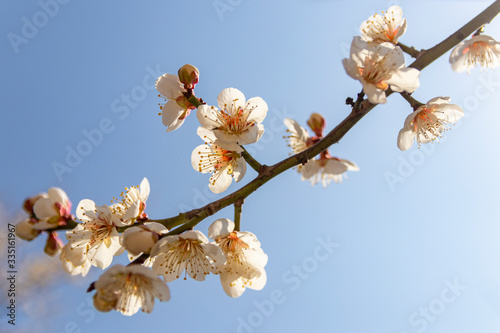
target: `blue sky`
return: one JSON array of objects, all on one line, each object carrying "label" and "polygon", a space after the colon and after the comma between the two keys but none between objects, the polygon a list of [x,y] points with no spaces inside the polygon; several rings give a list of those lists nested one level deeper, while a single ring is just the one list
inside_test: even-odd
[{"label": "blue sky", "polygon": [[[362,21],[393,4],[401,4],[409,27],[401,42],[420,48],[431,48],[485,8],[493,1],[345,1],[283,0],[157,1],[84,2],[43,0],[39,2],[2,1],[1,46],[3,60],[0,95],[4,103],[0,145],[3,159],[0,181],[0,202],[7,216],[16,217],[25,198],[56,186],[64,188],[75,205],[86,197],[100,204],[107,203],[126,186],[139,184],[144,176],[152,183],[146,210],[151,218],[166,218],[222,197],[208,191],[208,177],[191,170],[190,153],[201,142],[195,133],[198,123],[193,114],[179,130],[167,134],[158,114],[160,100],[152,86],[157,76],[191,62],[202,72],[195,93],[213,106],[221,89],[235,86],[248,97],[261,96],[269,106],[263,139],[249,149],[261,163],[272,164],[288,156],[283,118],[290,117],[304,124],[313,111],[325,115],[328,131],[349,114],[344,100],[359,93],[362,85],[346,76],[341,61]],[[332,332],[341,333],[382,332],[498,332],[500,328],[500,216],[498,205],[500,181],[497,131],[500,76],[498,71],[473,71],[471,75],[453,73],[446,55],[423,71],[414,97],[423,102],[437,96],[448,96],[467,113],[463,120],[449,131],[442,142],[400,152],[395,140],[411,107],[398,95],[390,96],[388,103],[373,110],[331,150],[331,154],[357,162],[362,171],[348,174],[348,179],[325,189],[304,183],[293,169],[281,175],[249,197],[243,206],[242,229],[255,232],[269,257],[267,286],[260,292],[249,290],[237,300],[226,297],[215,275],[202,282],[177,280],[170,284],[172,301],[156,304],[153,314],[138,314],[130,318],[114,313],[97,313],[87,302],[86,286],[102,273],[95,267],[86,278],[65,279],[52,295],[50,306],[58,310],[49,324],[20,315],[17,331],[27,327],[38,332],[96,332],[156,329],[220,332]],[[19,244],[19,256],[30,257],[43,246],[42,238],[27,244]],[[217,217],[233,218],[231,207],[202,222],[197,228],[204,232]],[[500,24],[498,20],[486,27],[486,34],[500,39]],[[250,168],[242,183],[231,186],[224,195],[251,180],[256,174]],[[59,163],[67,166],[64,172],[53,170]],[[93,142],[86,137],[97,131]]]}]

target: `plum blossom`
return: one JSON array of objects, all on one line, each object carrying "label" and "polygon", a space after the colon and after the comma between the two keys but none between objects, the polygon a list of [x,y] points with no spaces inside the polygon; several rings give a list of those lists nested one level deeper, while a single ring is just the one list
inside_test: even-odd
[{"label": "plum blossom", "polygon": [[85,248],[85,254],[92,265],[104,269],[108,267],[112,262],[113,256],[121,254],[124,250],[120,243],[119,236],[116,226],[121,224],[119,218],[112,214],[110,208],[106,205],[100,206],[96,206],[93,200],[85,199],[80,201],[77,208],[76,215],[83,223],[78,224],[74,229],[66,232],[66,237],[73,248]]},{"label": "plum blossom", "polygon": [[57,187],[51,187],[46,194],[39,195],[33,205],[33,212],[38,222],[34,224],[33,228],[39,230],[44,230],[54,228],[61,225],[66,225],[68,220],[72,220],[71,209],[72,204],[64,190]]},{"label": "plum blossom", "polygon": [[265,101],[259,97],[250,98],[247,102],[243,93],[237,89],[233,88],[226,88],[218,95],[218,104],[219,108],[207,105],[202,105],[198,107],[197,116],[201,126],[214,132],[216,138],[224,143],[236,143],[243,145],[254,143],[258,141],[264,132],[264,127],[261,123],[267,115],[268,107]]},{"label": "plum blossom", "polygon": [[121,200],[113,198],[117,202],[111,205],[110,208],[114,215],[116,215],[121,220],[115,225],[120,226],[125,226],[134,223],[136,220],[143,221],[148,219],[147,215],[145,212],[146,202],[149,196],[150,190],[150,185],[146,177],[142,179],[140,186],[133,186],[129,188],[125,188],[125,192],[121,192]]},{"label": "plum blossom", "polygon": [[222,250],[226,258],[226,262],[220,269],[220,279],[222,287],[228,296],[235,298],[241,296],[246,288],[257,290],[261,290],[265,285],[267,281],[267,277],[264,268],[268,262],[268,257],[261,248],[261,245],[256,236],[250,232],[242,232],[234,230],[235,226],[234,222],[228,219],[218,219],[209,228],[209,235]]},{"label": "plum blossom", "polygon": [[220,193],[226,190],[234,179],[237,183],[243,178],[246,172],[246,161],[242,158],[241,153],[243,149],[235,143],[222,142],[216,138],[215,133],[199,126],[197,133],[206,143],[199,146],[194,149],[191,156],[192,167],[197,171],[203,173],[212,173],[208,185],[211,191],[215,193]]},{"label": "plum blossom", "polygon": [[307,149],[310,145],[310,137],[308,131],[295,121],[295,120],[288,118],[284,119],[284,123],[287,128],[288,135],[283,138],[288,139],[289,147],[291,147],[293,154],[299,153]]},{"label": "plum blossom", "polygon": [[68,274],[73,275],[79,275],[86,276],[90,269],[91,265],[90,261],[86,255],[86,247],[78,247],[72,248],[70,242],[63,247],[60,255],[60,259],[62,262],[63,268]]},{"label": "plum blossom", "polygon": [[153,265],[153,271],[157,274],[163,276],[166,282],[170,282],[178,278],[185,272],[185,280],[187,275],[198,281],[204,281],[207,274],[212,273],[217,274],[220,265],[224,264],[224,255],[219,247],[210,243],[206,236],[201,232],[197,230],[190,230],[182,234],[167,236],[158,241],[151,252],[151,256],[155,257]]},{"label": "plum blossom", "polygon": [[460,72],[467,71],[470,75],[470,70],[476,66],[481,66],[484,68],[490,68],[492,69],[500,65],[500,43],[495,40],[491,37],[486,35],[476,35],[469,39],[461,42],[452,50],[449,61],[451,63],[453,71]]},{"label": "plum blossom", "polygon": [[385,13],[382,11],[383,15],[375,14],[362,23],[360,28],[362,36],[365,41],[378,43],[389,42],[395,44],[397,44],[399,38],[405,33],[407,26],[406,19],[402,17],[403,15],[402,10],[400,6],[395,5],[390,7]]},{"label": "plum blossom", "polygon": [[149,269],[140,265],[130,265],[125,267],[121,265],[115,265],[109,269],[96,281],[94,285],[96,292],[93,297],[94,306],[98,310],[104,312],[108,312],[114,309],[127,316],[130,316],[138,312],[140,308],[147,313],[151,313],[153,309],[155,298],[162,302],[170,300],[170,294],[168,286]]},{"label": "plum blossom", "polygon": [[390,43],[385,42],[380,44],[370,45],[357,36],[353,40],[350,51],[350,58],[343,59],[343,65],[348,75],[362,83],[363,87],[363,92],[367,95],[369,102],[375,104],[382,103],[386,103],[386,96],[385,91],[390,87],[393,91],[400,92],[405,91],[410,93],[416,90],[419,86],[419,79],[420,71],[413,68],[406,68],[402,50],[398,47]]},{"label": "plum blossom", "polygon": [[319,159],[309,160],[299,171],[302,175],[302,180],[308,180],[313,186],[320,181],[324,188],[333,181],[336,183],[342,183],[343,177],[348,178],[345,174],[348,171],[359,171],[359,167],[355,163],[348,160],[330,156],[329,152],[324,150]]},{"label": "plum blossom", "polygon": [[162,122],[167,128],[167,132],[168,132],[178,129],[192,110],[197,109],[186,98],[184,95],[185,90],[177,75],[170,74],[166,73],[159,77],[156,82],[156,88],[160,94],[159,97],[163,97],[165,99],[166,103],[160,106],[162,118]]},{"label": "plum blossom", "polygon": [[407,150],[412,146],[415,139],[419,145],[423,143],[431,142],[441,137],[443,132],[449,129],[449,125],[458,121],[464,114],[462,108],[457,105],[449,104],[451,99],[448,97],[436,97],[427,102],[426,104],[421,106],[407,117],[405,121],[404,126],[400,131],[398,137],[398,148],[404,151]]}]

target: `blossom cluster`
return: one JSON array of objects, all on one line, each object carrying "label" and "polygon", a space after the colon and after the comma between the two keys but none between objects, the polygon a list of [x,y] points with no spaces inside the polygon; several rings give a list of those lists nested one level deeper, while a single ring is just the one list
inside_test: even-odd
[{"label": "blossom cluster", "polygon": [[[48,192],[26,200],[24,207],[31,217],[17,225],[17,235],[26,240],[32,240],[43,231],[49,232],[48,244],[55,243],[47,253],[53,255],[58,254],[64,270],[69,274],[86,276],[92,266],[107,270],[91,287],[96,290],[93,298],[96,309],[106,312],[114,309],[125,315],[134,315],[141,307],[144,312],[152,312],[155,297],[161,301],[169,301],[170,293],[166,282],[171,282],[182,276],[188,276],[198,281],[203,281],[208,274],[219,275],[223,290],[231,297],[239,297],[248,288],[258,290],[263,289],[267,278],[264,268],[267,262],[267,256],[263,251],[257,238],[253,233],[236,231],[234,222],[227,219],[220,219],[212,223],[208,234],[212,242],[199,230],[189,230],[180,234],[169,234],[169,230],[162,224],[148,220],[145,210],[150,191],[149,182],[145,177],[140,185],[127,188],[121,195],[121,199],[110,205],[97,205],[90,199],[82,199],[76,207],[76,218],[70,214],[71,202],[65,192],[58,188],[51,188]],[[65,246],[54,231],[58,226],[74,223],[74,229],[66,231],[67,242]],[[131,264],[125,267],[119,264],[110,267],[115,256],[122,254],[126,249]],[[125,229],[121,234],[119,229]]]},{"label": "blossom cluster", "polygon": [[[184,221],[186,225],[173,230],[167,229],[180,224],[169,225],[167,220],[152,220],[146,212],[146,203],[150,194],[150,183],[145,177],[139,185],[127,188],[108,205],[98,205],[91,199],[82,199],[75,208],[75,216],[71,214],[72,203],[62,189],[54,187],[25,201],[23,207],[29,217],[16,225],[16,233],[21,238],[29,241],[44,233],[48,234],[44,251],[51,256],[59,255],[63,268],[68,274],[86,276],[92,266],[106,271],[88,288],[95,291],[93,298],[96,309],[105,312],[115,310],[125,315],[132,315],[141,310],[148,313],[153,310],[155,299],[164,302],[170,299],[169,283],[180,278],[204,281],[209,274],[218,275],[223,289],[229,297],[240,297],[246,289],[262,290],[267,280],[265,268],[268,258],[256,236],[249,231],[240,231],[240,217],[235,205],[235,222],[226,218],[217,219],[209,226],[207,235],[187,223],[197,222],[197,211]],[[214,193],[223,193],[234,182],[240,182],[246,174],[247,162],[260,174],[266,167],[253,160],[244,147],[259,141],[265,131],[263,123],[268,111],[268,104],[260,97],[248,98],[237,88],[224,88],[217,98],[217,106],[209,105],[195,95],[195,89],[201,75],[195,66],[187,64],[181,67],[176,75],[165,73],[156,80],[156,87],[164,103],[160,104],[162,122],[169,132],[180,128],[190,114],[195,111],[199,126],[196,133],[203,142],[191,152],[191,164],[194,170],[203,174],[210,173],[208,188]],[[407,117],[397,139],[399,149],[408,150],[415,140],[419,145],[439,140],[443,133],[464,116],[462,107],[450,103],[450,97],[434,97],[424,104],[414,99],[412,95],[420,85],[420,71],[405,65],[404,46],[399,41],[407,29],[407,22],[400,6],[392,6],[385,12],[371,16],[361,24],[361,35],[353,37],[349,58],[342,60],[345,71],[352,78],[361,82],[363,89],[356,102],[350,101],[355,113],[362,103],[371,104],[387,103],[388,92],[399,92],[410,104],[413,110]],[[500,64],[500,44],[480,30],[468,40],[462,42],[451,52],[450,61],[453,70],[458,72],[469,71],[474,67],[494,68]],[[333,156],[326,148],[315,157],[302,159],[297,169],[303,181],[307,180],[313,185],[320,183],[325,187],[332,182],[341,183],[346,176],[347,171],[359,171],[359,167],[352,161]],[[307,122],[312,134],[293,119],[283,119],[288,133],[286,137],[293,154],[300,154],[323,140],[326,121],[322,115],[313,112]],[[126,252],[130,263],[126,266],[112,263],[115,257]],[[65,230],[66,244],[58,237],[57,231]]]}]

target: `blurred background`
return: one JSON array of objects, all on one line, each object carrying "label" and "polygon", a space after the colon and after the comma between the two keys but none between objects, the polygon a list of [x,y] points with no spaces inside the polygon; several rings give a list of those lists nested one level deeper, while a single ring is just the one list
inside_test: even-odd
[{"label": "blurred background", "polygon": [[[412,96],[424,103],[435,96],[448,96],[465,110],[465,117],[439,142],[401,152],[396,145],[396,137],[411,109],[402,96],[394,95],[367,115],[330,151],[332,155],[354,161],[362,169],[340,184],[310,186],[292,169],[274,179],[248,198],[243,206],[242,229],[255,232],[268,256],[266,287],[261,291],[248,290],[238,299],[230,299],[223,291],[217,276],[209,276],[205,282],[177,280],[169,284],[172,297],[168,303],[156,303],[152,314],[139,313],[131,317],[95,311],[86,287],[103,272],[94,266],[86,278],[65,275],[58,259],[43,255],[44,235],[28,243],[17,238],[17,315],[15,328],[2,313],[0,332],[68,333],[148,330],[228,332],[328,332],[349,333],[478,332],[500,332],[500,235],[498,134],[500,77],[498,70],[457,74],[451,70],[447,54],[420,73],[421,86]],[[362,21],[392,5],[401,5],[409,27],[401,42],[417,48],[431,48],[490,5],[494,1],[393,1],[285,0],[135,1],[106,2],[98,1],[42,0],[35,2],[1,1],[2,67],[0,94],[3,104],[0,138],[2,164],[0,178],[1,288],[8,288],[6,277],[7,224],[23,220],[22,200],[56,186],[65,189],[75,207],[81,199],[90,198],[98,204],[107,204],[127,186],[138,185],[147,176],[152,187],[146,210],[151,218],[165,218],[206,204],[241,187],[257,175],[250,167],[243,181],[217,196],[208,190],[208,176],[191,170],[190,153],[201,141],[195,132],[199,122],[193,113],[176,132],[164,132],[154,82],[162,73],[174,73],[187,62],[198,67],[201,73],[195,94],[213,106],[222,88],[235,87],[248,97],[261,96],[269,106],[263,138],[247,149],[263,164],[273,164],[289,156],[283,118],[292,118],[304,125],[312,111],[325,115],[328,131],[350,113],[344,101],[360,92],[361,85],[347,76],[341,64]],[[204,232],[217,217],[234,218],[231,206],[197,225]],[[487,26],[484,33],[500,39],[500,19]],[[7,305],[6,291],[2,291],[1,308]],[[100,140],[87,137],[100,130]],[[113,262],[127,264],[123,255]]]}]

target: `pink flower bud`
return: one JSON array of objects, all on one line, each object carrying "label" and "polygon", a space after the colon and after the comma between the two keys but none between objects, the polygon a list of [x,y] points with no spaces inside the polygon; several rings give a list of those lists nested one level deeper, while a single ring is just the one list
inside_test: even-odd
[{"label": "pink flower bud", "polygon": [[178,70],[178,76],[181,83],[184,84],[184,88],[187,89],[194,89],[194,87],[199,81],[199,73],[198,69],[194,66],[189,64],[187,64],[183,66]]},{"label": "pink flower bud", "polygon": [[37,220],[33,218],[31,218],[17,224],[16,227],[16,235],[20,238],[27,241],[30,241],[37,237],[37,236],[42,232],[33,228],[33,227]]},{"label": "pink flower bud", "polygon": [[64,245],[62,241],[57,235],[58,234],[54,232],[50,232],[45,246],[44,251],[47,255],[52,256],[59,254]]},{"label": "pink flower bud", "polygon": [[322,115],[321,115],[317,113],[312,113],[307,123],[315,134],[316,136],[321,137],[323,136],[323,131],[326,125],[326,122]]},{"label": "pink flower bud", "polygon": [[28,198],[24,201],[23,205],[23,209],[29,214],[34,217],[34,213],[33,208],[35,204],[36,201],[41,198],[45,196],[41,194],[40,194],[33,197]]}]

